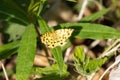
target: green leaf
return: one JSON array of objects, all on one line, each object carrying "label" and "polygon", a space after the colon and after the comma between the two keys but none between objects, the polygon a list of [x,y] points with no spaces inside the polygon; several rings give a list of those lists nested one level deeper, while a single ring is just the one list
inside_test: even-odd
[{"label": "green leaf", "polygon": [[17,52],[17,49],[19,45],[19,41],[16,41],[3,45],[0,46],[0,59],[3,59],[8,57],[13,54]]},{"label": "green leaf", "polygon": [[28,25],[25,32],[24,33],[24,34],[20,43],[20,45],[18,51],[17,63],[16,72],[16,79],[19,80],[28,80],[28,78],[32,69],[35,55],[36,51],[36,32],[34,28],[34,25],[32,24],[30,25]]},{"label": "green leaf", "polygon": [[67,67],[65,64],[63,67],[63,72],[61,75],[59,72],[59,68],[57,64],[52,64],[54,65],[44,68],[33,68],[33,69],[32,73],[35,74],[41,75],[39,74],[43,75],[43,77],[39,79],[35,79],[38,80],[49,80],[47,79],[52,80],[62,80],[70,74],[67,72]]},{"label": "green leaf", "polygon": [[101,17],[109,11],[111,9],[107,8],[109,9],[104,9],[89,16],[85,17],[80,20],[80,22],[90,22],[91,20],[91,22],[96,20]]},{"label": "green leaf", "polygon": [[75,0],[68,0],[66,1],[73,2],[78,2]]},{"label": "green leaf", "polygon": [[35,14],[39,16],[41,12],[44,7],[44,2],[45,4],[46,0],[39,0],[37,1],[31,0],[30,4],[28,8],[28,12],[31,13]]},{"label": "green leaf", "polygon": [[57,46],[56,48],[52,48],[51,51],[59,67],[60,71],[59,71],[61,75],[63,70],[63,65],[65,65],[63,60],[61,47]]},{"label": "green leaf", "polygon": [[28,12],[30,13],[34,13],[38,10],[40,3],[40,1],[35,1],[31,0],[30,4],[28,8]]},{"label": "green leaf", "polygon": [[84,54],[84,51],[82,47],[79,46],[77,47],[76,48],[74,56],[74,60],[75,64],[74,64],[77,71],[79,73],[84,76],[85,76],[92,73],[93,72],[97,71],[107,60],[109,58],[104,57],[106,58],[99,59],[95,58],[94,59],[90,59],[90,57],[89,56]]},{"label": "green leaf", "polygon": [[56,73],[60,74],[58,72],[59,68],[57,64],[53,64],[53,65],[43,68],[37,67],[33,68],[32,73],[32,74],[36,74],[39,75],[37,74],[50,75]]},{"label": "green leaf", "polygon": [[92,60],[90,60],[88,64],[86,64],[84,69],[85,69],[86,74],[91,74],[93,72],[97,71],[107,60],[106,56],[105,58],[99,59],[95,58]]},{"label": "green leaf", "polygon": [[57,27],[66,28],[71,28],[75,29],[74,34],[76,35],[73,35],[77,38],[83,38],[86,39],[84,38],[97,39],[107,39],[112,38],[113,39],[120,38],[120,31],[115,30],[115,29],[108,26],[103,25],[99,24],[84,23],[62,23],[64,24],[59,24],[61,25]]},{"label": "green leaf", "polygon": [[74,64],[77,71],[79,73],[83,75],[85,74],[84,65],[88,63],[89,61],[89,57],[86,55],[85,55],[83,47],[79,46],[78,45],[75,49],[74,58],[73,56],[74,60]]},{"label": "green leaf", "polygon": [[78,46],[75,48],[75,52],[74,57],[77,61],[79,58],[79,61],[77,62],[84,63],[85,57],[85,55],[83,47]]},{"label": "green leaf", "polygon": [[47,24],[44,19],[41,18],[43,17],[37,16],[38,20],[38,23],[42,34],[45,34],[47,32],[51,31],[51,30]]},{"label": "green leaf", "polygon": [[29,22],[27,14],[21,9],[18,7],[20,6],[18,6],[11,0],[6,0],[8,1],[4,0],[0,0],[0,3],[2,3],[0,6],[0,15],[3,15],[1,16],[0,16],[0,20],[7,21],[18,22],[16,23],[27,25]]},{"label": "green leaf", "polygon": [[6,23],[6,21],[3,26],[4,26],[3,30],[1,31],[9,35],[9,37],[8,41],[15,41],[19,39],[20,39],[24,32],[26,27],[23,25],[11,22]]}]

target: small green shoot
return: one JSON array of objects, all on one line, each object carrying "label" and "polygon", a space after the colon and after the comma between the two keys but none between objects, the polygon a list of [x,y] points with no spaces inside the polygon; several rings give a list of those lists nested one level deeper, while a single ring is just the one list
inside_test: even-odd
[{"label": "small green shoot", "polygon": [[74,56],[74,60],[75,64],[74,63],[77,72],[82,75],[85,76],[91,74],[91,73],[96,71],[106,62],[107,58],[100,59],[94,58],[95,59],[90,59],[90,57],[84,53],[84,49],[82,47],[78,46],[77,46],[75,50]]}]

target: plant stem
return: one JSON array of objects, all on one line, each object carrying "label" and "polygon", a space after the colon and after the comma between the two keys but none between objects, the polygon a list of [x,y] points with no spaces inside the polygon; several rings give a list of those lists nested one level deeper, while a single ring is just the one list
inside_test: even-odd
[{"label": "plant stem", "polygon": [[79,11],[78,21],[80,21],[83,15],[88,2],[88,0],[84,0],[82,7],[80,13]]}]

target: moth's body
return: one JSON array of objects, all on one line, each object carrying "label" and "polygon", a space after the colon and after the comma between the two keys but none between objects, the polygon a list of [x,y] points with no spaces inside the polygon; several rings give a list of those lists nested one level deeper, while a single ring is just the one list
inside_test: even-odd
[{"label": "moth's body", "polygon": [[45,33],[45,34],[40,37],[42,42],[43,43],[49,48],[53,48],[57,46],[62,46],[66,44],[67,37],[68,38],[69,38],[74,30],[75,29],[61,29],[54,31]]}]

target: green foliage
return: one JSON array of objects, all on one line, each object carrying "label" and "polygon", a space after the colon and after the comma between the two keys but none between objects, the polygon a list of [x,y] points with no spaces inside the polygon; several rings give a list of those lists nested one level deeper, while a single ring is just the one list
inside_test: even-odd
[{"label": "green foliage", "polygon": [[12,42],[5,45],[0,46],[0,59],[3,59],[8,57],[17,52],[17,49],[19,45],[19,41],[14,41],[16,42]]},{"label": "green foliage", "polygon": [[0,3],[2,3],[0,6],[0,15],[3,15],[1,16],[0,16],[0,20],[6,21],[10,21],[15,22],[26,25],[27,24],[29,23],[29,20],[26,12],[17,5],[17,3],[15,3],[15,2],[11,0],[6,0],[8,1],[4,0],[1,0]]},{"label": "green foliage", "polygon": [[9,34],[9,38],[8,41],[15,41],[19,39],[20,39],[24,32],[26,27],[23,25],[11,22],[7,23],[4,23],[4,29],[1,31],[5,33],[5,34]]},{"label": "green foliage", "polygon": [[61,75],[63,71],[63,66],[65,65],[63,60],[61,47],[58,46],[58,47],[51,49],[51,53],[52,52],[55,59],[59,67],[59,71]]},{"label": "green foliage", "polygon": [[94,21],[101,17],[103,15],[107,13],[110,9],[108,8],[109,9],[104,9],[93,14],[89,16],[85,17],[80,20],[80,22],[89,22]]},{"label": "green foliage", "polygon": [[85,74],[91,74],[91,73],[96,71],[99,70],[99,69],[107,60],[106,56],[105,58],[101,59],[93,58],[95,59],[89,60],[88,64],[86,64],[84,68],[85,68]]},{"label": "green foliage", "polygon": [[30,26],[29,24],[25,31],[22,37],[22,41],[21,39],[20,44],[18,51],[17,62],[16,72],[16,76],[17,80],[28,80],[28,78],[32,69],[35,55],[36,51],[36,33],[34,27],[34,26],[32,23]]},{"label": "green foliage", "polygon": [[[60,77],[62,73],[63,75],[63,66],[65,65],[63,61],[62,52],[61,47],[58,46],[58,47],[51,49],[51,51],[54,57],[56,62],[59,67],[59,71],[60,75],[59,75]],[[38,23],[40,27],[41,33],[43,34],[47,32],[51,31],[51,30],[48,26],[46,22],[40,17],[38,17]]]},{"label": "green foliage", "polygon": [[39,27],[41,31],[41,34],[45,34],[45,33],[50,31],[50,29],[48,25],[47,24],[44,19],[43,19],[39,16],[37,17],[38,21]]},{"label": "green foliage", "polygon": [[107,58],[100,59],[94,58],[95,59],[90,59],[88,55],[85,55],[84,50],[82,47],[78,46],[77,46],[75,50],[74,58],[75,62],[75,67],[78,73],[83,74],[81,75],[85,76],[92,73],[93,72],[97,71],[102,65],[106,62]]},{"label": "green foliage", "polygon": [[[63,50],[64,50],[70,45],[72,40],[75,38],[80,38],[87,39],[85,38],[96,39],[103,39],[116,38],[120,38],[120,32],[108,26],[97,24],[91,23],[89,22],[94,21],[96,20],[105,14],[109,11],[109,9],[105,9],[94,14],[90,16],[84,18],[80,21],[75,23],[62,23],[57,26],[54,28],[49,28],[49,27],[46,22],[41,16],[46,6],[47,0],[29,0],[31,1],[25,0],[0,0],[0,3],[2,3],[0,6],[0,19],[1,21],[5,21],[7,23],[3,23],[3,29],[1,30],[0,31],[9,35],[10,36],[8,40],[10,42],[11,40],[11,43],[8,43],[4,45],[0,46],[0,59],[5,59],[11,56],[12,54],[17,53],[18,53],[17,59],[16,74],[17,80],[28,80],[28,78],[30,75],[31,74],[40,74],[44,77],[35,80],[57,80],[62,79],[62,80],[67,77],[69,73],[67,70],[67,65],[64,63],[62,55]],[[33,62],[35,55],[36,51],[36,30],[40,31],[42,35],[43,34],[52,30],[60,29],[62,28],[73,28],[74,30],[72,36],[68,42],[62,49],[59,46],[50,50],[52,53],[55,60],[55,64],[51,64],[53,65],[45,68],[41,68],[33,67]],[[106,58],[100,59],[94,58],[96,59],[90,59],[89,56],[85,55],[84,52],[83,48],[79,47],[76,47],[75,56],[74,54],[75,65],[77,72],[83,75],[89,74],[93,72],[98,70],[101,66],[103,64],[104,64],[107,59]],[[73,2],[76,0],[67,0]],[[24,6],[21,5],[25,4],[24,5]],[[37,26],[38,26],[40,27],[36,27]],[[21,38],[22,36],[22,40]]]},{"label": "green foliage", "polygon": [[72,2],[78,2],[75,0],[66,0]]},{"label": "green foliage", "polygon": [[76,35],[72,35],[76,38],[81,38],[86,39],[84,38],[97,39],[107,39],[112,38],[113,39],[120,38],[120,31],[115,30],[115,29],[108,26],[103,25],[99,24],[85,23],[62,23],[64,24],[59,24],[61,25],[56,27],[65,28],[74,28],[75,30],[74,34]]},{"label": "green foliage", "polygon": [[35,79],[38,80],[49,80],[47,79],[52,80],[64,80],[64,78],[66,78],[69,74],[67,71],[67,66],[65,65],[63,66],[63,70],[62,75],[59,71],[59,68],[57,64],[53,64],[52,66],[44,68],[36,68],[38,67],[34,68],[33,69],[32,73],[34,74],[38,74],[39,76],[39,74],[44,75],[41,79]]},{"label": "green foliage", "polygon": [[75,52],[74,56],[77,62],[84,63],[85,58],[84,49],[83,48],[78,46],[78,48],[77,46]]},{"label": "green foliage", "polygon": [[31,0],[30,4],[28,8],[28,12],[31,13],[39,15],[45,6],[44,7],[46,0],[38,0],[34,1],[36,0]]}]

